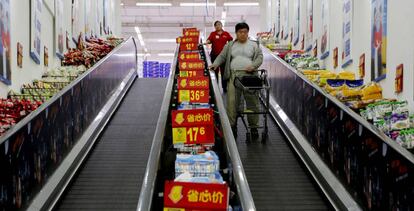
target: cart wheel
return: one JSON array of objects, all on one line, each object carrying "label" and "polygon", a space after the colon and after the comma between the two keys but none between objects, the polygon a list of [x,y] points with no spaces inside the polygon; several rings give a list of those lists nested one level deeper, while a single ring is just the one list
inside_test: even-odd
[{"label": "cart wheel", "polygon": [[249,143],[251,142],[251,133],[247,132],[246,135],[246,142]]},{"label": "cart wheel", "polygon": [[261,139],[262,143],[266,143],[269,137],[268,138],[268,134],[266,130],[265,132],[262,133],[262,141]]}]

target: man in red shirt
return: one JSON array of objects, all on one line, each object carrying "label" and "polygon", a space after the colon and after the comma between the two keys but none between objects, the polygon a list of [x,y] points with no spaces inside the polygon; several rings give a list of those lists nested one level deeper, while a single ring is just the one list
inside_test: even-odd
[{"label": "man in red shirt", "polygon": [[[212,32],[211,33],[208,38],[206,42],[208,44],[212,44],[212,50],[210,54],[212,62],[213,63],[217,56],[220,54],[224,47],[227,43],[228,42],[233,40],[232,36],[227,32],[223,30],[223,26],[221,22],[217,20],[214,24],[214,26],[216,31]],[[215,70],[217,80],[218,78],[218,72],[221,71],[223,92],[226,93],[227,91],[227,81],[223,79],[225,67],[225,63],[220,66],[220,67]]]}]

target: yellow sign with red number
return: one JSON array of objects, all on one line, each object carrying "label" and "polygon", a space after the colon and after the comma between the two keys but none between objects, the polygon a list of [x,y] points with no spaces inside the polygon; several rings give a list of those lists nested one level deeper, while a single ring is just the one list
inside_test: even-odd
[{"label": "yellow sign with red number", "polygon": [[179,71],[179,77],[191,78],[192,77],[203,77],[204,75],[204,71],[194,70],[190,70],[192,71]]},{"label": "yellow sign with red number", "polygon": [[178,95],[178,99],[179,103],[185,102],[196,103],[209,103],[209,90],[179,90]]}]

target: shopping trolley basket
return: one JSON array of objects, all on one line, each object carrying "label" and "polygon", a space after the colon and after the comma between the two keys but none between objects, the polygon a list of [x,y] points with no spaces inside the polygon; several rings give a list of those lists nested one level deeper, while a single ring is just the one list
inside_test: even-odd
[{"label": "shopping trolley basket", "polygon": [[[268,128],[267,119],[269,112],[270,105],[269,101],[270,87],[267,77],[267,71],[263,69],[259,70],[257,75],[253,75],[236,76],[234,80],[234,87],[242,92],[244,97],[246,93],[252,96],[257,97],[258,105],[254,110],[245,109],[244,103],[238,102],[236,106],[237,114],[235,122],[237,126],[238,117],[240,117],[246,130],[246,141],[249,142],[254,138],[259,138],[257,137],[252,137],[252,129],[263,129],[262,134],[261,141],[265,143],[268,138]],[[252,127],[246,123],[246,117],[249,115],[259,115],[259,120],[261,114],[262,116],[263,124],[258,126]],[[243,101],[240,99],[241,102]]]}]

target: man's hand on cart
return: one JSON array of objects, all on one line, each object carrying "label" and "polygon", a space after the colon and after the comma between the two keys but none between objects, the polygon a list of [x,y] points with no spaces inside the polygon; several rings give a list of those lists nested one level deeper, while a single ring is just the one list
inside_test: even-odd
[{"label": "man's hand on cart", "polygon": [[247,66],[245,69],[245,70],[247,73],[251,73],[255,71],[255,68],[251,66]]},{"label": "man's hand on cart", "polygon": [[214,66],[215,65],[210,65],[208,68],[210,71],[213,70],[215,71],[218,67]]}]

